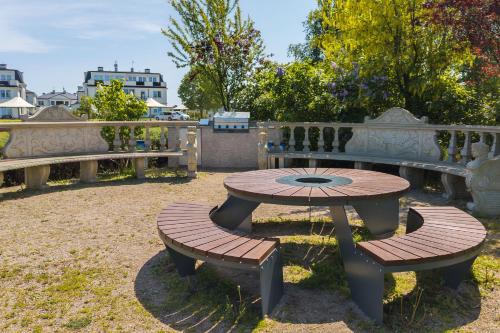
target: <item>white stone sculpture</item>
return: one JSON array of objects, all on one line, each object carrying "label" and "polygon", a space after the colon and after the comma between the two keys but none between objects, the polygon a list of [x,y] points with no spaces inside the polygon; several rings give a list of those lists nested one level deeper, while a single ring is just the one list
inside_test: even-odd
[{"label": "white stone sculpture", "polygon": [[472,155],[475,159],[467,164],[468,174],[466,178],[466,183],[474,201],[467,204],[468,209],[477,214],[483,216],[500,216],[500,155],[492,159],[488,159],[488,155],[490,148],[487,144],[479,142],[472,144]]}]

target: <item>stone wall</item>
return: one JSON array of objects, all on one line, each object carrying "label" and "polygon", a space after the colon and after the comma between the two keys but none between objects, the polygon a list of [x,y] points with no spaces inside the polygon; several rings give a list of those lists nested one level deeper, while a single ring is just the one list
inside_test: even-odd
[{"label": "stone wall", "polygon": [[214,132],[211,126],[201,127],[201,166],[205,168],[225,168],[258,169],[258,128],[253,127],[249,129],[249,133],[236,133]]}]

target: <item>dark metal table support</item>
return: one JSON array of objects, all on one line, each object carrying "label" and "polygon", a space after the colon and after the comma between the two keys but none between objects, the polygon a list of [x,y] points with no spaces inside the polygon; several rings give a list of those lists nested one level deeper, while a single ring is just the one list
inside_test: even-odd
[{"label": "dark metal table support", "polygon": [[216,210],[209,215],[212,221],[218,225],[231,230],[237,230],[250,233],[252,228],[251,224],[252,212],[261,204],[258,202],[249,201],[229,195],[226,201]]},{"label": "dark metal table support", "polygon": [[359,201],[352,204],[358,214],[364,222],[371,234],[378,238],[386,238],[392,236],[398,227],[399,223],[399,198],[380,198],[380,199],[365,201]]},{"label": "dark metal table support", "polygon": [[[351,230],[345,210],[343,206],[332,206],[330,209],[335,229],[335,233],[343,262],[352,298],[362,311],[381,324],[383,316],[383,305],[381,301],[383,296],[383,288],[384,272],[381,266],[373,262],[356,251]],[[372,264],[367,263],[372,262]]]}]

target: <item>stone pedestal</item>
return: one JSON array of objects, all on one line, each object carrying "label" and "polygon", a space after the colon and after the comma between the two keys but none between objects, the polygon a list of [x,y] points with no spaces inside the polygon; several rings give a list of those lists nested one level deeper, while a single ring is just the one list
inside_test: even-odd
[{"label": "stone pedestal", "polygon": [[92,183],[96,182],[97,178],[98,161],[83,161],[81,162],[80,163],[80,181],[84,183]]},{"label": "stone pedestal", "polygon": [[424,170],[410,167],[400,166],[399,171],[400,177],[404,178],[410,182],[412,190],[413,189],[418,189],[423,187],[424,183]]},{"label": "stone pedestal", "polygon": [[268,158],[267,137],[268,137],[267,133],[263,127],[259,128],[258,138],[259,142],[258,143],[258,166],[260,170],[269,168],[268,167]]},{"label": "stone pedestal", "polygon": [[466,198],[470,197],[470,194],[467,190],[465,183],[465,179],[462,177],[444,173],[441,176],[441,181],[445,190],[443,197],[449,200],[460,199]]},{"label": "stone pedestal", "polygon": [[25,184],[27,189],[41,189],[47,186],[46,184],[50,173],[50,165],[41,166],[25,168]]},{"label": "stone pedestal", "polygon": [[354,163],[354,167],[355,169],[366,170],[372,170],[373,166],[372,163],[365,162],[361,162],[357,161]]},{"label": "stone pedestal", "polygon": [[283,168],[287,167],[285,165],[285,158],[283,157],[279,157],[278,160],[279,164],[279,168]]},{"label": "stone pedestal", "polygon": [[133,160],[136,178],[139,179],[145,179],[145,158],[137,158]]}]

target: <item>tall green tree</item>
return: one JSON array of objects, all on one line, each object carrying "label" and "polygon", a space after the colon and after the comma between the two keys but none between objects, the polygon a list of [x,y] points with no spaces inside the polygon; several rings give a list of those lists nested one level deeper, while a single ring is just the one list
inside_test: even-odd
[{"label": "tall green tree", "polygon": [[201,74],[195,69],[191,69],[183,78],[178,89],[178,94],[185,106],[192,110],[199,110],[203,117],[203,111],[218,109],[222,106],[220,103],[216,90],[211,80],[204,76],[206,75]]},{"label": "tall green tree", "polygon": [[254,28],[254,22],[250,19],[243,19],[238,0],[169,0],[172,6],[179,15],[179,19],[171,17],[169,26],[163,32],[173,46],[173,51],[168,53],[178,67],[187,67],[194,68],[205,78],[213,83],[220,104],[227,110],[231,109],[234,96],[244,87],[246,79],[263,59],[264,48],[260,32]]},{"label": "tall green tree", "polygon": [[451,29],[444,26],[437,26],[429,23],[427,9],[423,6],[425,0],[327,0],[323,2],[323,22],[328,32],[322,36],[321,45],[328,60],[343,68],[354,70],[361,77],[372,77],[378,75],[387,75],[394,87],[391,93],[397,95],[392,98],[416,114],[424,114],[428,108],[429,103],[443,98],[442,94],[450,89],[460,90],[459,83],[463,66],[471,62],[473,57],[467,48],[458,44],[452,35]]}]

